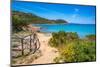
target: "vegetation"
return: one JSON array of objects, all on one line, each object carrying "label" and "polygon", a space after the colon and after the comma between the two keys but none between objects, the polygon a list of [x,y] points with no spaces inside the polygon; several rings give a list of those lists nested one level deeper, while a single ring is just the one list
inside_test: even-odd
[{"label": "vegetation", "polygon": [[[95,61],[96,59],[96,46],[95,42],[96,36],[92,34],[90,35],[88,35],[84,38],[79,38],[78,34],[75,32],[68,32],[60,31],[56,33],[52,33],[52,37],[49,42],[50,46],[57,48],[60,54],[60,56],[55,58],[54,60],[56,63],[67,62],[78,62],[91,61]],[[13,32],[18,32],[23,30],[23,27],[27,27],[30,24],[43,24],[47,23],[45,24],[49,23],[47,24],[62,23],[67,23],[66,21],[61,19],[53,20],[46,19],[35,15],[36,14],[27,13],[16,11],[12,11],[12,24]],[[13,63],[16,63],[15,59]],[[29,61],[31,59],[30,57]],[[19,60],[20,59],[16,60],[19,61]],[[15,47],[17,46],[12,46]],[[22,63],[21,61],[20,63]]]},{"label": "vegetation", "polygon": [[58,47],[66,44],[70,42],[71,41],[76,41],[78,38],[79,40],[79,38],[76,32],[67,32],[67,33],[63,31],[59,31],[58,33],[52,33],[52,37],[49,42],[51,46]]},{"label": "vegetation", "polygon": [[12,11],[12,21],[13,31],[19,31],[23,30],[23,27],[27,27],[27,25],[32,24],[46,24],[44,23],[48,24],[46,23],[50,24],[61,23],[66,23],[68,22],[61,19],[53,20],[51,20],[37,16],[34,14],[22,12],[16,11]]},{"label": "vegetation", "polygon": [[12,26],[13,32],[24,30],[21,28],[26,27],[27,27],[28,23],[23,19],[22,19],[17,16],[13,16],[12,19],[13,24],[12,22],[13,25]]},{"label": "vegetation", "polygon": [[[55,58],[54,60],[56,63],[67,62],[82,62],[91,61],[95,61],[96,59],[96,50],[95,47],[96,49],[95,40],[93,41],[91,41],[91,39],[89,41],[89,37],[90,38],[92,37],[94,40],[95,36],[96,35],[87,35],[86,38],[82,39],[79,38],[77,33],[67,32],[68,33],[61,31],[57,33],[54,33],[52,34],[53,36],[50,40],[49,42],[52,47],[56,47],[58,50],[60,54],[60,56]],[[88,38],[88,41],[87,39]]]},{"label": "vegetation", "polygon": [[87,35],[86,38],[91,41],[95,41],[96,37],[96,35],[90,34],[92,35]]}]

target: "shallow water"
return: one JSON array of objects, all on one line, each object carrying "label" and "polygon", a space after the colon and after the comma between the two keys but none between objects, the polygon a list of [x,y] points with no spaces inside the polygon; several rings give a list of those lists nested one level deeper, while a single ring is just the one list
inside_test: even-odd
[{"label": "shallow water", "polygon": [[49,33],[61,31],[70,32],[77,32],[80,37],[83,37],[90,34],[95,34],[95,24],[33,24],[33,26],[38,26],[42,29],[39,30],[42,32]]}]

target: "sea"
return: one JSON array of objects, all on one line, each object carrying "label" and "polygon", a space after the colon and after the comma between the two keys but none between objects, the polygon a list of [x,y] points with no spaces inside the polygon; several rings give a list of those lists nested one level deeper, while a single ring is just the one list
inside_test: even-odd
[{"label": "sea", "polygon": [[87,35],[94,34],[95,36],[96,32],[96,25],[94,24],[33,24],[31,25],[40,27],[40,32],[50,33],[55,32],[63,31],[68,32],[77,32],[77,34],[81,37],[85,37]]}]

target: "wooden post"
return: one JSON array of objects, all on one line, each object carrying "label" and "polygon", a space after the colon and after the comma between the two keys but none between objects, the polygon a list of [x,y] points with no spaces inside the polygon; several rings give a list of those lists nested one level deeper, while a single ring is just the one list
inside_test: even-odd
[{"label": "wooden post", "polygon": [[31,34],[30,37],[30,53],[32,51],[31,44]]},{"label": "wooden post", "polygon": [[33,35],[32,33],[33,37],[32,41],[34,42],[35,38],[34,32]]},{"label": "wooden post", "polygon": [[22,49],[22,55],[24,55],[24,49],[23,42],[23,38],[21,39]]},{"label": "wooden post", "polygon": [[35,38],[35,36],[33,32],[33,41]]}]

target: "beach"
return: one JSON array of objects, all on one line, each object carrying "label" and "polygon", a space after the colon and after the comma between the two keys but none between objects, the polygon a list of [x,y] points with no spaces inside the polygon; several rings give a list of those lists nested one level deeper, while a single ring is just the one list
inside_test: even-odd
[{"label": "beach", "polygon": [[30,30],[31,30],[36,33],[38,38],[40,42],[40,46],[39,51],[40,51],[42,55],[36,59],[32,61],[31,65],[32,64],[41,64],[50,63],[54,63],[53,59],[54,61],[54,57],[55,58],[59,55],[58,50],[55,48],[50,46],[48,42],[49,42],[49,41],[52,36],[52,34],[50,33],[37,32],[35,31],[40,31],[40,27],[39,26],[35,26],[29,25]]},{"label": "beach", "polygon": [[50,39],[50,38],[53,36],[49,34],[49,35],[46,33],[37,33],[38,39],[39,37],[40,45],[40,49],[39,50],[41,51],[42,55],[43,56],[41,56],[32,62],[32,64],[41,64],[50,63],[54,63],[53,60],[53,59],[59,55],[59,52],[58,54],[57,49],[50,46],[49,45],[48,43]]}]

